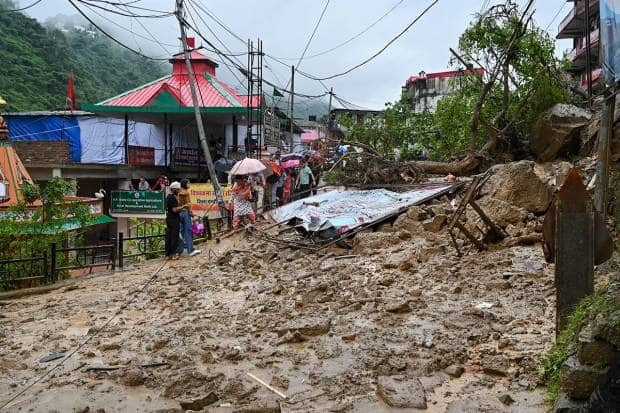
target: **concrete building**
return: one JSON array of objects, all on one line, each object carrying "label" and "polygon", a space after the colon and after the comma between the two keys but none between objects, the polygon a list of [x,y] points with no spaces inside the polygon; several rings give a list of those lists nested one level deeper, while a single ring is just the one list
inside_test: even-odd
[{"label": "concrete building", "polygon": [[428,111],[429,112],[435,112],[437,108],[437,104],[442,98],[451,94],[458,89],[459,83],[458,78],[465,75],[483,75],[485,69],[477,69],[439,72],[433,73],[426,73],[422,71],[416,76],[409,77],[402,89],[403,98],[410,102],[412,107],[416,113]]},{"label": "concrete building", "polygon": [[[588,36],[590,41],[590,71],[592,79],[593,89],[598,87],[598,81],[601,76],[601,69],[599,61],[599,33],[600,21],[599,0],[568,0],[574,4],[572,8],[559,24],[557,38],[560,39],[572,39],[573,43],[573,49],[569,52],[568,57],[571,62],[570,72],[576,76],[578,80],[578,85],[580,89],[587,91],[588,83],[587,69],[586,36]],[[589,22],[586,22],[586,3],[588,3],[589,9]]]}]

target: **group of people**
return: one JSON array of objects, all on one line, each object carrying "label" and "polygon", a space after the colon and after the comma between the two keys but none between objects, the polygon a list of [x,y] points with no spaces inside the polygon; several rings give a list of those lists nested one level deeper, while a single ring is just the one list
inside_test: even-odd
[{"label": "group of people", "polygon": [[201,253],[200,249],[195,249],[193,245],[192,222],[193,215],[191,209],[191,203],[189,190],[190,182],[186,179],[179,181],[172,182],[169,186],[170,192],[166,198],[166,226],[165,249],[166,259],[173,260],[177,260],[186,249],[188,256],[193,256]]},{"label": "group of people", "polygon": [[315,191],[318,180],[309,165],[307,157],[301,160],[298,168],[284,167],[280,153],[275,153],[269,162],[274,172],[267,179],[263,173],[251,175],[242,175],[236,176],[232,191],[233,211],[233,229],[237,229],[242,220],[246,219],[250,223],[254,223],[256,219],[256,212],[264,212],[265,194],[269,194],[269,206],[273,208],[291,202],[291,200],[305,198]]}]

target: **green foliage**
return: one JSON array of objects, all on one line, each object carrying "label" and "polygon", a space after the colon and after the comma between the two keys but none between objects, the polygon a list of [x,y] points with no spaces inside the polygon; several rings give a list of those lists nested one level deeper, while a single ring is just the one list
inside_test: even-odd
[{"label": "green foliage", "polygon": [[[348,128],[347,139],[369,145],[385,156],[392,156],[394,148],[400,148],[403,160],[412,159],[420,155],[420,149],[425,147],[431,160],[442,161],[461,156],[469,149],[472,138],[472,120],[486,82],[492,84],[483,104],[475,149],[482,147],[490,138],[490,125],[499,130],[506,128],[505,135],[506,141],[517,142],[526,138],[541,113],[560,102],[572,102],[573,98],[564,83],[563,63],[554,56],[554,41],[547,33],[530,22],[525,26],[523,34],[510,46],[513,33],[523,25],[520,21],[522,13],[515,4],[490,8],[488,12],[477,16],[459,38],[458,54],[475,66],[482,65],[487,71],[482,77],[475,75],[465,75],[453,80],[454,94],[440,100],[435,113],[413,113],[411,106],[406,102],[406,94],[400,102],[387,104],[384,112],[364,123],[356,123],[352,120],[341,122]],[[491,83],[491,72],[499,65],[500,70],[496,79]],[[508,64],[502,64],[504,55],[509,56]],[[453,59],[452,64],[460,63]]]},{"label": "green foliage", "polygon": [[160,66],[124,49],[102,36],[91,38],[88,34],[79,32],[70,32],[66,34],[56,29],[46,29],[34,19],[20,13],[7,13],[1,11],[13,8],[7,0],[0,0],[0,60],[2,64],[2,74],[0,78],[0,93],[8,104],[5,110],[12,111],[44,110],[65,109],[68,74],[73,71],[75,75],[75,89],[78,103],[94,103],[163,75]]},{"label": "green foliage", "polygon": [[620,304],[617,299],[606,285],[596,291],[593,295],[583,298],[573,312],[568,318],[566,327],[560,334],[558,338],[546,354],[542,362],[540,372],[547,385],[547,401],[552,404],[556,401],[559,395],[562,378],[561,368],[563,364],[570,356],[576,352],[579,334],[582,328],[589,320],[593,320],[596,316],[601,314],[605,317],[610,317],[613,327],[620,329]]},{"label": "green foliage", "polygon": [[394,150],[398,148],[402,160],[414,159],[421,155],[422,147],[415,142],[425,140],[427,136],[436,137],[433,128],[433,116],[429,113],[414,113],[404,101],[393,103],[386,103],[385,109],[375,116],[368,116],[364,121],[356,122],[352,117],[343,117],[338,121],[348,129],[347,139],[365,144],[371,147],[386,158],[394,157]]},{"label": "green foliage", "polygon": [[[137,240],[131,240],[127,241],[129,254],[133,254],[142,253],[145,260],[148,259],[156,258],[162,255],[161,252],[164,248],[164,237],[151,237]],[[133,230],[132,232],[132,236],[141,237],[164,235],[166,231],[166,225],[164,220],[153,220],[143,221],[137,218],[130,218],[129,223]],[[130,258],[135,262],[139,262],[140,258],[139,256],[134,256]]]},{"label": "green foliage", "polygon": [[[35,257],[40,257],[49,252],[52,242],[61,247],[69,234],[62,227],[70,221],[80,227],[90,224],[94,220],[87,206],[71,200],[66,200],[65,196],[73,193],[75,189],[72,184],[59,178],[54,178],[46,184],[44,188],[40,189],[35,185],[24,185],[24,194],[27,199],[41,201],[41,206],[35,207],[22,203],[12,208],[0,217],[0,260]],[[3,269],[18,275],[23,272],[21,276],[40,275],[44,269],[30,268],[30,264],[15,263]],[[60,253],[56,256],[58,265],[63,265],[67,257]],[[74,243],[78,244],[81,240],[73,235],[72,239]],[[6,288],[4,281],[0,279],[0,290]],[[40,271],[35,274],[29,274],[33,271]]]}]

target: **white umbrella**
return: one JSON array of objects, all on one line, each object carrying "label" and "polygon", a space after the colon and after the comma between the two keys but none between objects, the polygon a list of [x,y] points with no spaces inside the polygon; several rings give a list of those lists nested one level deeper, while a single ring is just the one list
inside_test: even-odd
[{"label": "white umbrella", "polygon": [[248,175],[258,173],[264,171],[266,168],[264,164],[260,161],[256,159],[252,159],[247,157],[242,160],[235,163],[230,172],[231,175]]}]

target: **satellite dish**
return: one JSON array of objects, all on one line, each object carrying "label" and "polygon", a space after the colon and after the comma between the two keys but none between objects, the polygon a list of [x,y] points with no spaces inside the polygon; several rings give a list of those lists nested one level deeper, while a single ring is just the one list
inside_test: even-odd
[{"label": "satellite dish", "polygon": [[97,199],[101,199],[105,198],[106,192],[104,189],[100,189],[99,191],[94,194]]}]

